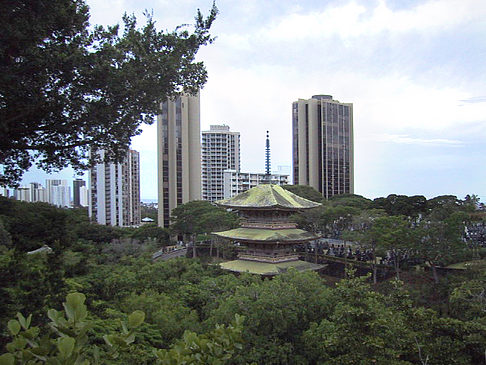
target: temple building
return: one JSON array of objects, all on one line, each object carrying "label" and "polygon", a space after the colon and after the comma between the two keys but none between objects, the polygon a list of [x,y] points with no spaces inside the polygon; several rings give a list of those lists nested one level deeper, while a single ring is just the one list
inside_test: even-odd
[{"label": "temple building", "polygon": [[241,224],[240,228],[219,232],[212,232],[215,236],[237,242],[246,247],[240,253],[237,260],[221,263],[222,268],[235,272],[246,272],[268,276],[273,276],[284,272],[292,267],[299,271],[319,269],[323,266],[299,260],[299,256],[293,249],[295,245],[305,243],[319,238],[319,236],[296,227],[296,223],[291,222],[290,216],[299,211],[313,208],[319,206],[320,204],[303,198],[288,191],[278,185],[262,184],[228,199],[215,202],[220,206],[238,211],[241,219]]}]

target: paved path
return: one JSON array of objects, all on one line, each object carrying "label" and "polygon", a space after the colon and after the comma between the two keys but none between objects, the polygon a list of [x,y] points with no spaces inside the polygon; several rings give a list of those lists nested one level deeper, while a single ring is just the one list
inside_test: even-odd
[{"label": "paved path", "polygon": [[166,252],[158,251],[151,256],[154,261],[159,260],[164,260],[164,261],[169,259],[183,256],[185,257],[187,253],[187,248],[180,248],[182,249],[177,249],[172,251]]}]

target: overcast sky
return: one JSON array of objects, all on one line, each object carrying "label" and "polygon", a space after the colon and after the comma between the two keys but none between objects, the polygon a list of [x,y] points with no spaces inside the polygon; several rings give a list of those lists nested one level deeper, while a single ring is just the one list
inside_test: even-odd
[{"label": "overcast sky", "polygon": [[[201,126],[204,131],[212,124],[224,123],[241,133],[241,166],[243,171],[263,171],[265,130],[270,130],[273,171],[279,165],[291,165],[291,104],[299,98],[309,98],[315,94],[331,94],[337,101],[354,103],[355,179],[355,193],[371,198],[393,193],[411,195],[420,194],[429,197],[445,194],[454,194],[461,198],[468,194],[478,194],[486,202],[485,182],[486,176],[486,0],[455,0],[421,1],[410,0],[350,1],[221,0],[216,3],[220,12],[212,30],[217,39],[213,44],[200,50],[198,58],[205,62],[209,75],[208,83],[201,93]],[[207,14],[212,1],[172,0],[86,0],[91,9],[91,23],[105,25],[120,22],[122,12],[134,13],[142,23],[144,9],[152,10],[159,28],[171,30],[179,24],[192,23],[197,7]],[[141,194],[144,199],[157,199],[156,150],[155,126],[144,128],[144,133],[133,140],[133,148],[141,152]],[[38,175],[27,173],[24,180],[28,182]],[[72,171],[63,173],[71,178]]]}]

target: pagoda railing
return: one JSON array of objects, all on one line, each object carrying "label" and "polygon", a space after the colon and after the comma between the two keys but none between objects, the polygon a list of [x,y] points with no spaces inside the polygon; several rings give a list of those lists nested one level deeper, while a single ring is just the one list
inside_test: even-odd
[{"label": "pagoda railing", "polygon": [[285,255],[270,257],[272,256],[264,256],[256,255],[244,254],[240,253],[239,255],[239,259],[252,261],[265,262],[271,263],[284,262],[297,260],[299,259],[299,255],[292,254],[290,255]]},{"label": "pagoda railing", "polygon": [[241,223],[241,227],[246,228],[254,228],[275,229],[293,229],[297,227],[296,223],[288,222],[258,222],[254,221],[254,222],[245,221]]}]

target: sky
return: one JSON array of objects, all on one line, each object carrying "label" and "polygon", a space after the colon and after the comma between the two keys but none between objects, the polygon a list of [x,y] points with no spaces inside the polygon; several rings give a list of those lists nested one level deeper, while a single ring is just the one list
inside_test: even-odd
[{"label": "sky", "polygon": [[[218,0],[216,4],[220,12],[210,32],[216,37],[216,42],[199,50],[198,59],[206,64],[208,81],[201,93],[201,130],[207,130],[211,124],[228,124],[232,130],[241,132],[241,167],[243,171],[264,172],[265,130],[270,131],[272,168],[292,165],[291,106],[298,98],[307,99],[316,94],[330,94],[338,101],[354,103],[354,123],[355,193],[370,198],[395,194],[435,196],[452,193],[462,199],[466,194],[477,194],[485,203],[486,106],[486,0],[380,0],[354,1]],[[207,15],[212,0],[146,0],[87,0],[91,14],[91,23],[106,25],[120,23],[123,12],[134,13],[142,24],[144,9],[151,11],[159,29],[173,30],[179,24],[193,24],[197,8]],[[153,125],[144,127],[144,132],[133,139],[132,146],[141,153],[141,199],[157,199],[157,184],[156,129]],[[46,178],[34,170],[25,174],[24,182]],[[72,179],[72,169],[56,174]]]}]

